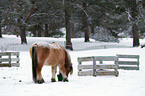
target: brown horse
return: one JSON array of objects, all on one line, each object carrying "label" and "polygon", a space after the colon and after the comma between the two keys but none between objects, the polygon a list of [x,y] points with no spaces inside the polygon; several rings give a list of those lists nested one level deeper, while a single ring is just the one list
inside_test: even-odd
[{"label": "brown horse", "polygon": [[63,82],[67,81],[69,80],[67,78],[70,72],[70,76],[73,72],[73,69],[69,53],[67,51],[65,48],[58,44],[53,42],[53,43],[50,44],[45,42],[37,42],[39,43],[35,43],[31,46],[30,51],[30,55],[32,59],[32,70],[33,80],[35,83],[39,83],[40,84],[44,82],[44,80],[41,74],[41,70],[44,65],[48,65],[52,66],[52,76],[51,80],[52,82],[56,82],[55,77],[57,66],[59,67],[59,71],[61,75],[62,73],[63,78]]}]

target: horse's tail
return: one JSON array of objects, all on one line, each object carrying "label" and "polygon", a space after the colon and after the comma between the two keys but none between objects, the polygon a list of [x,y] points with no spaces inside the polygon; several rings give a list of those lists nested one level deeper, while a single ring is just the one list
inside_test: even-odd
[{"label": "horse's tail", "polygon": [[[70,65],[72,66],[71,59],[69,54],[65,49],[65,68]],[[74,74],[73,73],[73,68],[71,68],[70,75]]]},{"label": "horse's tail", "polygon": [[37,66],[37,49],[35,44],[33,47],[32,45],[32,70],[33,80],[36,84],[37,80],[37,74],[36,70]]}]

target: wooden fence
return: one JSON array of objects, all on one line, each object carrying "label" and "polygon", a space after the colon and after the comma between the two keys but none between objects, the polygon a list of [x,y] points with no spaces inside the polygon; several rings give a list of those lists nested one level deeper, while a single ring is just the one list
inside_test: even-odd
[{"label": "wooden fence", "polygon": [[14,66],[19,67],[20,65],[19,60],[20,62],[19,53],[20,52],[0,52],[0,67],[10,67]]},{"label": "wooden fence", "polygon": [[131,70],[139,70],[139,55],[123,55],[117,54],[118,61],[117,59],[117,61],[119,65],[119,68],[117,69]]},{"label": "wooden fence", "polygon": [[[92,76],[103,75],[113,75],[118,76],[119,74],[120,73],[116,70],[118,69],[117,58],[116,56],[93,56],[91,57],[82,57],[78,58],[79,65],[78,66],[78,71],[79,69],[78,74],[79,76],[83,76],[92,75],[90,76],[94,75]],[[109,64],[108,62],[109,60]],[[93,63],[90,63],[91,62]]]},{"label": "wooden fence", "polygon": [[[99,56],[83,57],[79,57],[78,60],[79,65],[78,66],[78,75],[81,76],[94,75],[92,76],[103,75],[113,75],[118,76],[119,74],[118,70],[116,69],[132,70],[139,70],[139,55],[124,55],[118,54],[115,56]],[[110,64],[110,60],[112,62],[113,60],[113,63]],[[111,70],[112,69],[114,70]]]}]

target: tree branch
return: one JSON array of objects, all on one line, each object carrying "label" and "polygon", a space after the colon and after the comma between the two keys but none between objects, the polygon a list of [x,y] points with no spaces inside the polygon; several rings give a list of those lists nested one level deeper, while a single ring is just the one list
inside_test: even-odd
[{"label": "tree branch", "polygon": [[86,11],[80,6],[79,5],[79,4],[76,5],[84,12],[87,17],[88,17],[88,15]]}]

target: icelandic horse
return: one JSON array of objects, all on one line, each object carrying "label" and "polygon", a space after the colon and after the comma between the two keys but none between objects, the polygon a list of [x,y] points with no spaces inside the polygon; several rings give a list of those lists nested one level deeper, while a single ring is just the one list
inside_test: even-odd
[{"label": "icelandic horse", "polygon": [[60,45],[54,42],[49,44],[50,43],[44,42],[36,42],[38,43],[34,43],[30,48],[30,54],[32,61],[32,71],[33,81],[36,83],[40,83],[38,84],[44,83],[44,80],[41,74],[42,67],[45,65],[50,65],[52,68],[52,75],[51,82],[56,82],[55,77],[56,72],[57,68],[57,66],[59,67],[59,71],[62,77],[64,82],[68,82],[68,76],[70,72],[70,76],[73,72],[73,67],[72,65],[70,56],[66,49]]}]

